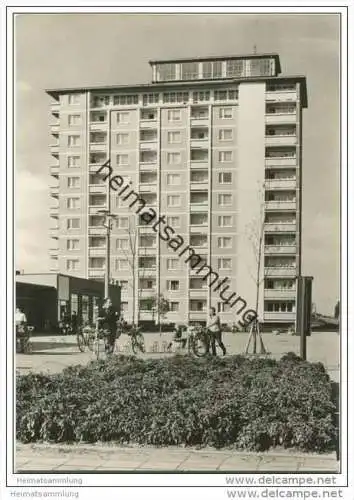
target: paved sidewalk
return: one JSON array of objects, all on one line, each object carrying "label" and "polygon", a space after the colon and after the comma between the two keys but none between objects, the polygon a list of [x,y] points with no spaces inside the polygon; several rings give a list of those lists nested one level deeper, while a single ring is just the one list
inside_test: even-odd
[{"label": "paved sidewalk", "polygon": [[16,473],[45,472],[90,472],[94,473],[122,471],[127,472],[132,471],[143,473],[155,471],[182,472],[234,472],[256,473],[271,472],[292,473],[296,472],[307,473],[339,473],[339,465],[334,454],[318,455],[276,451],[261,453],[239,452],[228,450],[218,451],[210,448],[201,450],[188,449],[175,447],[164,448],[132,447],[122,447],[111,445],[68,445],[26,444],[18,443],[16,449]]}]

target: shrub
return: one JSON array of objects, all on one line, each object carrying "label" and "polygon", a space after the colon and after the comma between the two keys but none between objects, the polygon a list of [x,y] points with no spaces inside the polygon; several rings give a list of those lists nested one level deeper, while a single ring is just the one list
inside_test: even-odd
[{"label": "shrub", "polygon": [[305,362],[291,353],[277,361],[270,359],[249,359],[241,356],[197,359],[186,356],[176,356],[168,359],[146,360],[123,356],[92,362],[86,366],[73,366],[56,375],[18,375],[17,380],[17,438],[24,442],[46,441],[59,442],[85,442],[112,441],[123,444],[130,443],[156,445],[207,445],[221,448],[229,445],[239,449],[266,450],[273,446],[291,447],[309,451],[330,451],[335,447],[335,430],[333,422],[334,405],[331,400],[331,384],[323,365]]}]

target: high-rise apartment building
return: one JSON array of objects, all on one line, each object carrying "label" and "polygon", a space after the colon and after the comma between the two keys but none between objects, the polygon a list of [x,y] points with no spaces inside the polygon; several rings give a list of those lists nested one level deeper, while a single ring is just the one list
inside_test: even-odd
[{"label": "high-rise apartment building", "polygon": [[[166,321],[204,321],[210,304],[217,307],[225,323],[236,321],[240,303],[233,307],[225,300],[234,292],[245,300],[248,308],[255,308],[258,259],[260,276],[259,318],[266,323],[293,323],[295,319],[296,277],[301,271],[302,108],[307,107],[306,79],[302,76],[282,76],[278,54],[254,54],[245,56],[159,61],[151,61],[152,83],[141,85],[47,90],[51,98],[51,174],[55,182],[50,194],[58,203],[50,209],[55,224],[50,235],[58,244],[51,251],[55,270],[87,278],[103,279],[106,265],[106,232],[102,208],[116,214],[110,235],[110,259],[111,277],[121,282],[124,317],[130,320],[134,311],[142,320],[153,319],[151,297],[161,294],[171,303]],[[116,190],[108,189],[108,182],[96,172],[109,159],[113,175],[120,175],[144,200],[192,248],[228,286],[220,298],[220,290],[208,286],[208,280],[188,262],[170,247],[135,212]],[[133,307],[133,280],[135,280],[135,307]]]}]

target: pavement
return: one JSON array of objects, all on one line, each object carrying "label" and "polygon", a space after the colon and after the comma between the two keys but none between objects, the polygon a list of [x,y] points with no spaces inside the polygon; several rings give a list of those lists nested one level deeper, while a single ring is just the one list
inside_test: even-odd
[{"label": "pavement", "polygon": [[287,452],[247,453],[225,450],[204,449],[200,450],[172,447],[162,448],[123,447],[111,445],[73,445],[23,444],[19,443],[16,447],[16,473],[45,472],[91,472],[95,473],[106,472],[127,472],[131,471],[143,473],[154,471],[177,473],[182,472],[235,472],[258,473],[272,472],[291,473],[297,472],[304,473],[339,473],[339,464],[336,460],[335,454],[317,455],[313,454],[302,454]]},{"label": "pavement", "polygon": [[[290,451],[258,453],[246,453],[229,450],[170,448],[123,447],[113,444],[105,446],[77,444],[73,445],[23,444],[18,442],[16,454],[16,472],[95,471],[95,473],[106,471],[135,471],[139,472],[158,471],[181,472],[185,471],[262,472],[328,472],[335,473],[339,471],[339,464],[334,453],[329,455],[311,454],[297,454]],[[57,373],[70,365],[86,364],[90,361],[96,359],[94,353],[88,352],[81,353],[78,349],[75,336],[58,336],[50,335],[31,338],[32,354],[16,354],[16,369],[18,373],[38,372]],[[339,382],[340,338],[336,332],[315,332],[307,340],[307,360],[315,362],[322,362],[334,382]],[[300,337],[284,334],[276,335],[267,333],[262,335],[266,348],[272,357],[278,359],[287,352],[299,353]],[[144,335],[147,353],[138,355],[143,358],[159,358],[173,355],[163,351],[172,338],[172,334],[149,333]],[[225,333],[223,339],[229,354],[242,354],[247,343],[248,333]],[[116,353],[132,354],[128,337],[123,334],[116,345]]]},{"label": "pavement", "polygon": [[[55,373],[59,372],[69,365],[86,364],[90,361],[96,359],[94,354],[89,351],[82,353],[78,349],[75,336],[58,336],[50,335],[31,338],[32,354],[16,354],[16,368],[21,374],[29,371]],[[334,382],[339,382],[340,376],[339,368],[340,356],[340,336],[335,332],[316,332],[307,338],[307,359],[312,362],[322,362]],[[264,333],[263,338],[266,348],[270,352],[270,356],[278,359],[287,352],[299,353],[300,343],[299,337],[286,334],[275,335],[271,333]],[[172,340],[173,334],[163,333],[160,337],[159,333],[144,333],[146,349],[146,354],[139,354],[139,357],[146,358],[167,357],[173,355],[165,352],[168,343]],[[242,354],[247,343],[248,333],[224,333],[223,338],[228,354]],[[132,354],[129,337],[123,334],[116,344],[115,352],[122,354]],[[105,356],[103,351],[100,356]]]}]

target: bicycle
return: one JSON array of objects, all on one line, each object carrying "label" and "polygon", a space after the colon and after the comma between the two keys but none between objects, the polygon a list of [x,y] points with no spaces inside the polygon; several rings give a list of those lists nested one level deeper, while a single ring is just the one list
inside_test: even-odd
[{"label": "bicycle", "polygon": [[144,338],[139,327],[135,325],[131,325],[130,327],[122,326],[117,329],[117,337],[118,339],[121,335],[123,333],[127,334],[130,338],[132,350],[135,355],[139,352],[144,353],[145,351],[145,343]]},{"label": "bicycle", "polygon": [[95,326],[91,325],[87,325],[82,328],[77,334],[77,342],[80,352],[85,352],[86,348],[87,348],[96,355],[96,358],[99,359],[100,349],[100,345],[101,341],[106,339],[109,334],[109,331],[105,329],[99,327],[99,321],[97,320]]},{"label": "bicycle", "polygon": [[30,354],[32,351],[32,346],[30,340],[30,334],[34,331],[34,327],[33,326],[29,326],[25,324],[20,324],[22,325],[16,325],[16,352],[19,353],[26,354]]},{"label": "bicycle", "polygon": [[209,354],[210,346],[210,336],[206,328],[205,328],[200,325],[196,325],[191,328],[188,336],[187,343],[188,354],[192,353],[197,357],[204,357]]}]

